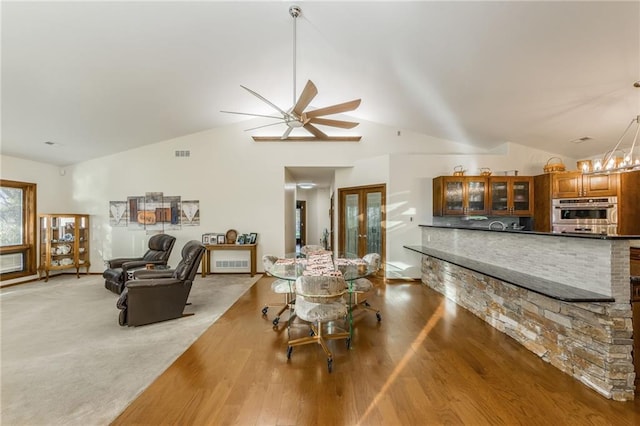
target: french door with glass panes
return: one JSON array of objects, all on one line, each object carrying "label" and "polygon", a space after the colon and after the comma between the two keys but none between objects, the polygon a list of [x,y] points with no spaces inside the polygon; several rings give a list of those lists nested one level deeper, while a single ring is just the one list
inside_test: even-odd
[{"label": "french door with glass panes", "polygon": [[383,266],[385,257],[385,220],[386,214],[385,210],[386,184],[339,189],[339,254],[356,255],[361,257],[368,253],[376,253],[380,254]]}]

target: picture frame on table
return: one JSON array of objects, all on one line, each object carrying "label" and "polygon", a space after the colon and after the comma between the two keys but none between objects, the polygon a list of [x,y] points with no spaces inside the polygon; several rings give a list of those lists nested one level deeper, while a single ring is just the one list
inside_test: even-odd
[{"label": "picture frame on table", "polygon": [[217,244],[225,244],[225,235],[223,234],[219,234],[217,237]]},{"label": "picture frame on table", "polygon": [[213,245],[217,244],[217,240],[218,234],[214,233],[210,233],[212,234],[209,234],[209,245]]},{"label": "picture frame on table", "polygon": [[253,232],[249,234],[249,236],[247,244],[256,244],[257,240],[258,233]]},{"label": "picture frame on table", "polygon": [[209,245],[210,243],[210,234],[203,234],[202,237],[202,244],[205,245]]},{"label": "picture frame on table", "polygon": [[246,238],[245,234],[240,234],[237,239],[236,243],[240,245],[244,245],[245,243]]}]

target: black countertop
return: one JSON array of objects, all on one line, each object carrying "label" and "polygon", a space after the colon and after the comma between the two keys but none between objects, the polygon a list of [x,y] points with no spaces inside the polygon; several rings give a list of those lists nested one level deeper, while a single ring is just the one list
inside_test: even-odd
[{"label": "black countertop", "polygon": [[640,240],[640,235],[610,235],[592,234],[570,233],[556,233],[544,232],[528,231],[508,229],[502,230],[498,230],[486,228],[474,227],[454,226],[421,224],[420,227],[448,229],[458,229],[478,231],[515,234],[532,235],[537,235],[557,237],[562,237],[581,238],[603,240]]},{"label": "black countertop", "polygon": [[[615,298],[541,278],[478,261],[446,252],[422,246],[403,246],[404,248],[451,263],[513,285],[555,299],[567,302],[614,302]],[[508,232],[506,231],[493,231],[496,232]],[[522,231],[512,231],[515,232],[524,232]]]}]

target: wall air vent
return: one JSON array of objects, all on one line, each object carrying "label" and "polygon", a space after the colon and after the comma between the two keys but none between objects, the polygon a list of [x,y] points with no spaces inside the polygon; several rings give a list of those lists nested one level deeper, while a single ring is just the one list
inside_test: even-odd
[{"label": "wall air vent", "polygon": [[176,150],[175,153],[175,157],[190,157],[190,150]]},{"label": "wall air vent", "polygon": [[249,262],[246,260],[217,260],[215,263],[215,268],[222,268],[243,269],[247,269],[249,266]]}]

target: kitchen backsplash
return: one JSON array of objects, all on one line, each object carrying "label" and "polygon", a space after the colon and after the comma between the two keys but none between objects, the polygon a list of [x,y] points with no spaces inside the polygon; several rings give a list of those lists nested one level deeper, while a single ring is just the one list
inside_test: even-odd
[{"label": "kitchen backsplash", "polygon": [[491,216],[434,216],[432,221],[433,225],[442,226],[462,227],[473,228],[480,228],[485,229],[489,228],[491,223],[500,222],[507,228],[511,228],[515,224],[519,227],[525,227],[521,230],[532,230],[532,218],[526,217]]}]

